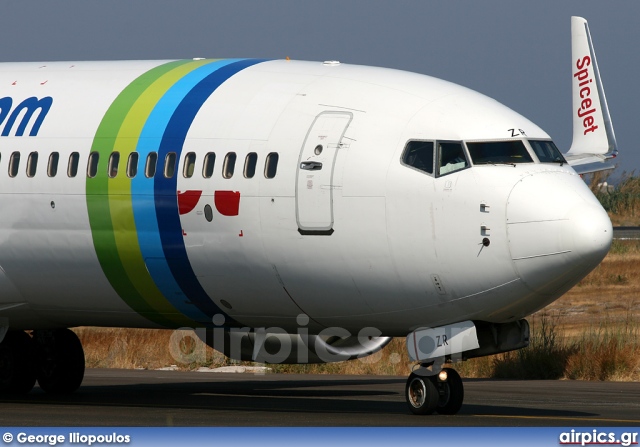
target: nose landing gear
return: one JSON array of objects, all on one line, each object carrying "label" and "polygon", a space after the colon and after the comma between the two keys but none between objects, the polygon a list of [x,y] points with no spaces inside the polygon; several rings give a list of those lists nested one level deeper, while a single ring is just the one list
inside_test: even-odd
[{"label": "nose landing gear", "polygon": [[419,369],[411,373],[407,381],[405,389],[405,395],[410,411],[415,414],[420,415],[431,414],[435,412],[441,414],[452,415],[457,413],[461,408],[464,397],[464,390],[461,378],[457,372],[451,368],[444,368],[437,374],[429,370],[423,364]]}]

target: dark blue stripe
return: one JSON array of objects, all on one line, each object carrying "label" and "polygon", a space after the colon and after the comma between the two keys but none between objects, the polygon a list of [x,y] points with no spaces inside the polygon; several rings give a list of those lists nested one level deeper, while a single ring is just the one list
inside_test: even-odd
[{"label": "dark blue stripe", "polygon": [[166,155],[170,152],[175,152],[179,160],[189,128],[203,104],[217,88],[233,75],[250,66],[264,61],[262,60],[249,59],[230,64],[220,68],[205,78],[192,89],[184,98],[174,112],[165,130],[159,149],[159,169],[154,181],[155,204],[163,250],[171,271],[178,284],[189,299],[193,303],[210,317],[221,311],[203,289],[197,278],[188,258],[183,236],[177,200],[177,184],[178,172],[171,178],[164,177],[161,167]]}]

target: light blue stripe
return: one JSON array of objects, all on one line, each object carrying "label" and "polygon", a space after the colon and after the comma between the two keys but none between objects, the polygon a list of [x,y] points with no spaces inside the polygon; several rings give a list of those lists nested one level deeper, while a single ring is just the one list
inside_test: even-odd
[{"label": "light blue stripe", "polygon": [[[158,288],[169,301],[183,314],[197,321],[204,321],[208,322],[208,318],[194,304],[189,304],[188,299],[174,278],[166,260],[160,236],[155,207],[154,184],[154,179],[147,178],[143,175],[139,175],[132,179],[132,204],[140,248],[150,274]],[[228,59],[210,63],[190,72],[169,89],[158,102],[149,116],[142,130],[136,150],[140,155],[140,159],[145,161],[150,152],[158,152],[165,130],[175,110],[187,94],[203,79],[220,68],[242,59]],[[156,175],[163,175],[164,160],[158,159]]]}]

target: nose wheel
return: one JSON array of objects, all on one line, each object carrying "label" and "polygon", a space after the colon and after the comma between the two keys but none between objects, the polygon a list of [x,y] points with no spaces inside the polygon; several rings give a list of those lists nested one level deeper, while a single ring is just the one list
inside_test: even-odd
[{"label": "nose wheel", "polygon": [[412,372],[408,379],[405,390],[405,396],[411,412],[418,415],[432,414],[436,409],[439,398],[438,391],[430,377],[424,376],[419,373]]},{"label": "nose wheel", "polygon": [[455,369],[448,368],[444,368],[437,375],[423,367],[416,371],[412,372],[407,381],[405,389],[405,395],[410,411],[415,414],[420,415],[431,414],[435,412],[441,414],[452,415],[458,413],[462,405],[464,397],[464,390],[461,378]]}]

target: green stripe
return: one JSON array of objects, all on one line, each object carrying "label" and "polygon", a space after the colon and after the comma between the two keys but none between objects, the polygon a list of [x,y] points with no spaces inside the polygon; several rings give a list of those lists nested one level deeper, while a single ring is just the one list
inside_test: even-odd
[{"label": "green stripe", "polygon": [[[123,171],[117,177],[108,179],[109,204],[116,246],[125,271],[130,281],[147,302],[157,311],[163,313],[173,313],[178,312],[163,295],[156,285],[148,271],[140,248],[136,231],[132,231],[135,227],[135,222],[131,196],[132,183],[130,178]],[[120,169],[124,170],[129,154],[135,151],[143,128],[149,116],[157,103],[171,87],[183,77],[192,71],[213,61],[195,61],[176,68],[161,76],[143,92],[130,109],[120,129],[114,148],[121,153]]]},{"label": "green stripe", "polygon": [[[86,188],[88,213],[96,253],[104,273],[116,292],[134,311],[161,325],[171,327],[177,324],[189,324],[189,320],[185,318],[171,306],[171,311],[177,318],[168,319],[166,315],[159,315],[157,310],[145,299],[132,282],[122,262],[117,246],[109,200],[109,180],[107,173],[108,157],[114,149],[120,130],[131,109],[142,94],[162,76],[174,69],[193,62],[189,61],[175,61],[157,67],[141,75],[122,91],[107,111],[98,128],[91,149],[100,153],[97,177],[87,179]],[[136,235],[135,226],[124,229]],[[126,198],[131,204],[130,186]]]}]

